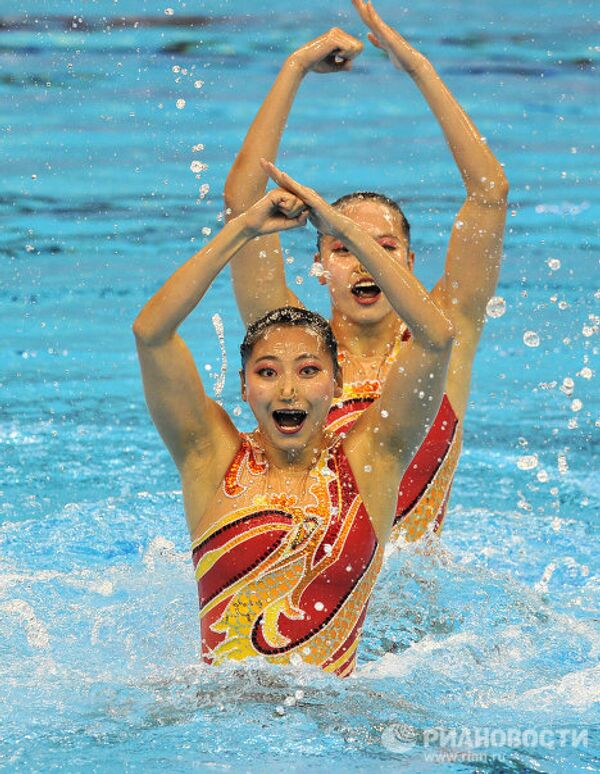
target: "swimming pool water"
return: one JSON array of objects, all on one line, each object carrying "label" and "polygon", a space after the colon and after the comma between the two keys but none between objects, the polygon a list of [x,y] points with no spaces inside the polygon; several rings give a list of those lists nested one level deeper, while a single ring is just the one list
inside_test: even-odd
[{"label": "swimming pool water", "polygon": [[[389,556],[370,609],[356,677],[343,682],[299,667],[282,670],[256,663],[213,671],[198,664],[197,601],[177,475],[145,409],[130,326],[138,310],[171,272],[221,226],[221,186],[251,118],[288,51],[335,24],[359,33],[348,3],[237,3],[90,2],[84,6],[63,0],[25,3],[4,11],[0,35],[0,103],[3,155],[0,311],[0,702],[0,766],[10,771],[149,771],[180,768],[258,771],[274,765],[296,772],[336,767],[389,771],[593,771],[599,764],[598,516],[598,245],[597,50],[590,2],[534,3],[503,10],[494,3],[415,3],[407,9],[381,0],[379,10],[429,56],[504,164],[512,187],[499,295],[506,300],[506,313],[488,320],[475,367],[464,449],[441,545],[429,553],[409,546]],[[376,188],[401,200],[412,223],[419,276],[430,286],[441,271],[447,236],[464,191],[435,121],[411,82],[368,48],[350,75],[308,77],[294,107],[280,157],[283,167],[330,199],[357,188]],[[238,398],[237,347],[243,333],[225,274],[182,330],[208,382],[221,373],[222,355],[211,317],[218,312],[224,324],[227,368],[223,400],[246,430],[252,421]],[[309,273],[313,233],[285,235],[290,280],[306,303],[326,313],[327,301]],[[434,728],[496,730],[498,744],[469,749],[467,737],[443,750],[424,741]],[[527,330],[538,334],[538,347],[523,342]],[[197,175],[189,169],[193,160],[208,165]],[[510,728],[522,735],[508,745]]]}]

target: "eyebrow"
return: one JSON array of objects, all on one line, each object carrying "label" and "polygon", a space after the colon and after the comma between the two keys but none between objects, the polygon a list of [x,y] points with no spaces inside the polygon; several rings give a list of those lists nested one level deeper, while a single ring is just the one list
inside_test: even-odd
[{"label": "eyebrow", "polygon": [[[319,355],[311,353],[303,353],[295,358],[294,362],[306,359],[320,359]],[[258,358],[254,363],[258,363],[264,360],[273,360],[281,362],[280,358],[275,355],[265,355]]]},{"label": "eyebrow", "polygon": [[[399,241],[401,237],[397,236],[392,233],[386,233],[382,233],[374,235],[370,235],[375,239],[390,238]],[[344,244],[343,240],[334,237],[334,242],[337,242],[341,244]]]}]

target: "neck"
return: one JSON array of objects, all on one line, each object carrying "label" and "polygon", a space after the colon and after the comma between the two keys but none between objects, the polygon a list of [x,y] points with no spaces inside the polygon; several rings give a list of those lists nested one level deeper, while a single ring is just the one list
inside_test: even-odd
[{"label": "neck", "polygon": [[300,448],[283,450],[273,445],[271,441],[259,429],[257,433],[267,462],[271,469],[278,470],[290,475],[305,473],[313,467],[317,461],[322,450],[326,444],[326,436],[324,431],[319,432],[318,437],[312,438]]},{"label": "neck", "polygon": [[332,315],[331,326],[341,349],[359,357],[382,357],[399,335],[402,323],[400,319],[395,313],[391,312],[379,321],[371,324],[349,320],[334,310]]}]

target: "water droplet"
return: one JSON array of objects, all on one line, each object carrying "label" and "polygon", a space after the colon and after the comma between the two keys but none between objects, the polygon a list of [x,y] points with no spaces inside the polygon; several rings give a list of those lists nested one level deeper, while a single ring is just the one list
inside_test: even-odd
[{"label": "water droplet", "polygon": [[207,226],[203,227],[201,231],[204,236],[208,236],[210,235],[212,231],[210,227],[205,227]]},{"label": "water droplet", "polygon": [[325,270],[321,262],[313,262],[309,272],[310,276],[319,278],[319,277],[323,276]]},{"label": "water droplet", "polygon": [[577,418],[572,418],[568,420],[567,425],[568,429],[573,430],[578,428],[578,422]]},{"label": "water droplet", "polygon": [[489,301],[486,307],[486,312],[489,318],[498,318],[504,315],[506,311],[506,303],[504,298],[499,296],[493,296]]},{"label": "water droplet", "polygon": [[593,371],[589,367],[585,367],[581,369],[581,370],[577,375],[589,380],[593,377]]},{"label": "water droplet", "polygon": [[523,341],[526,346],[534,348],[539,346],[540,342],[539,336],[536,332],[532,331],[526,331],[523,336]]},{"label": "water droplet", "polygon": [[364,466],[364,472],[368,473],[372,472],[372,466],[367,464],[367,465]]},{"label": "water droplet", "polygon": [[387,418],[389,416],[389,412],[385,409],[380,411],[381,415],[383,418]]},{"label": "water droplet", "polygon": [[595,332],[594,327],[593,327],[586,324],[582,326],[582,332],[583,336],[587,337],[591,337],[594,333]]},{"label": "water droplet", "polygon": [[583,406],[582,400],[578,399],[574,399],[571,404],[571,410],[575,412],[577,412],[581,410]]},{"label": "water droplet", "polygon": [[331,555],[333,548],[330,544],[324,544],[323,547],[324,554]]},{"label": "water droplet", "polygon": [[200,199],[204,199],[209,192],[210,188],[209,184],[205,183],[206,184],[202,184],[199,188],[199,195]]},{"label": "water droplet", "polygon": [[563,300],[558,303],[558,307],[560,310],[564,310],[568,308],[569,306],[569,304],[565,301]]},{"label": "water droplet", "polygon": [[564,474],[569,471],[568,464],[565,453],[559,453],[557,456],[557,462],[558,470],[560,474]]},{"label": "water droplet", "polygon": [[536,453],[532,455],[525,455],[518,458],[517,463],[517,467],[522,470],[532,470],[538,466],[538,457]]},{"label": "water droplet", "polygon": [[548,258],[546,262],[549,268],[553,271],[557,271],[561,267],[561,263],[559,259],[555,258]]},{"label": "water droplet", "polygon": [[192,152],[200,152],[204,150],[205,148],[206,147],[202,144],[200,143],[193,146],[192,147]]},{"label": "water droplet", "polygon": [[199,161],[195,160],[190,163],[190,169],[193,173],[197,174],[205,171],[208,167],[208,165]]},{"label": "water droplet", "polygon": [[164,9],[164,14],[168,16],[170,16],[174,15],[174,9],[170,7]]},{"label": "water droplet", "polygon": [[185,100],[180,98],[176,101],[176,105],[177,109],[181,109],[185,108],[186,104],[186,102]]},{"label": "water droplet", "polygon": [[324,605],[322,602],[318,601],[314,603],[314,608],[318,611],[323,611],[324,609]]},{"label": "water droplet", "polygon": [[194,83],[194,87],[197,89],[201,89],[204,84],[205,83],[201,80],[197,80]]},{"label": "water droplet", "polygon": [[283,706],[279,706],[275,707],[275,713],[279,716],[283,716],[285,715],[285,711]]},{"label": "water droplet", "polygon": [[568,396],[572,395],[574,387],[574,383],[573,378],[567,377],[563,379],[563,382],[560,388],[561,392]]},{"label": "water droplet", "polygon": [[549,479],[549,476],[546,470],[540,470],[536,475],[537,479],[542,483],[546,483]]},{"label": "water droplet", "polygon": [[176,74],[180,73],[181,69],[182,68],[178,65],[173,65],[171,69],[174,74]]},{"label": "water droplet", "polygon": [[297,277],[296,275],[295,281],[297,285],[301,285],[303,284],[303,280],[302,276],[298,275]]}]

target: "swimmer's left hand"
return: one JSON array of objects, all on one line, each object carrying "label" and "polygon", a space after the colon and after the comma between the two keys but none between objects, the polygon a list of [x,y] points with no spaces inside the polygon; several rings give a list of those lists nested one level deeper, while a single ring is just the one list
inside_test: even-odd
[{"label": "swimmer's left hand", "polygon": [[426,58],[406,41],[397,31],[383,21],[371,3],[364,0],[352,0],[353,5],[364,23],[371,30],[367,36],[370,42],[376,47],[386,52],[394,66],[405,71],[411,75],[415,74],[420,65],[427,62]]},{"label": "swimmer's left hand", "polygon": [[344,228],[353,222],[330,205],[313,189],[299,183],[286,173],[279,169],[271,162],[261,159],[261,164],[270,177],[281,189],[288,191],[303,202],[308,211],[308,219],[321,234],[329,234],[337,238],[343,237]]}]

